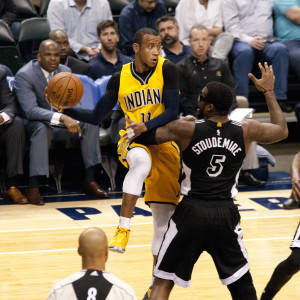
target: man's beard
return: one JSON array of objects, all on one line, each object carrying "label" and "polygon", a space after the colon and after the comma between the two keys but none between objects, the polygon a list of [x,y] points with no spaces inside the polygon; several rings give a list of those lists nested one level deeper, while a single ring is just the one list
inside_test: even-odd
[{"label": "man's beard", "polygon": [[175,44],[176,43],[178,39],[174,37],[170,37],[172,38],[166,42],[166,36],[163,40],[163,44],[167,46],[171,46]]},{"label": "man's beard", "polygon": [[197,116],[196,114],[197,119],[204,119],[204,116],[202,111],[200,111],[199,107],[197,110]]}]

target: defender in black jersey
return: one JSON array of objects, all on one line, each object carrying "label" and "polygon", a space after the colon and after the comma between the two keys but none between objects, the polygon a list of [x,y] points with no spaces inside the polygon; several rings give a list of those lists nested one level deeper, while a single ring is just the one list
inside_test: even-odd
[{"label": "defender in black jersey", "polygon": [[183,287],[189,287],[193,267],[202,252],[206,251],[212,256],[222,283],[227,285],[233,299],[246,300],[257,299],[256,293],[249,270],[248,256],[242,241],[243,234],[239,225],[240,221],[240,215],[236,206],[233,201],[237,193],[237,181],[244,157],[251,142],[256,141],[260,143],[272,143],[286,138],[288,134],[286,121],[276,100],[274,92],[274,77],[272,67],[265,63],[264,67],[259,64],[262,75],[260,80],[256,79],[253,74],[248,74],[258,89],[264,93],[270,113],[271,123],[262,124],[250,119],[239,123],[228,119],[228,111],[231,105],[233,98],[230,88],[222,83],[210,82],[203,89],[198,100],[200,112],[205,119],[195,122],[179,119],[155,130],[155,139],[158,144],[168,141],[173,140],[181,146],[185,177],[182,187],[183,199],[179,204],[169,222],[169,227],[162,242],[154,271],[155,278],[152,293],[150,299],[167,299],[175,283]]}]

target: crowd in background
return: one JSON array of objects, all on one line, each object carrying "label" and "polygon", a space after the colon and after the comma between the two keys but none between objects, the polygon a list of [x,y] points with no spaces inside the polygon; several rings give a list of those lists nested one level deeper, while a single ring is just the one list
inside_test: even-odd
[{"label": "crowd in background", "polygon": [[[42,143],[46,146],[43,151],[44,155],[36,155],[34,151],[41,152],[41,142],[37,138],[39,147],[35,150],[36,130],[41,130],[38,125],[34,131],[31,125],[40,121],[53,123],[62,121],[57,113],[53,113],[44,98],[42,91],[49,80],[48,75],[52,76],[60,70],[69,70],[74,73],[86,75],[95,80],[106,75],[111,75],[121,70],[122,66],[135,58],[132,48],[134,32],[143,27],[149,27],[157,30],[162,39],[161,55],[176,63],[179,72],[180,100],[180,115],[197,115],[197,99],[200,91],[210,81],[218,81],[229,85],[236,96],[236,101],[232,108],[249,106],[249,80],[248,75],[255,67],[259,61],[266,61],[273,66],[275,77],[275,94],[283,112],[290,112],[295,110],[296,116],[300,117],[300,105],[293,107],[287,100],[288,74],[292,72],[299,77],[300,37],[300,1],[276,1],[198,0],[180,0],[172,13],[167,15],[168,9],[163,0],[135,0],[128,3],[120,12],[118,16],[112,14],[111,3],[107,0],[50,0],[46,16],[50,29],[49,39],[57,44],[59,53],[55,62],[51,62],[44,53],[48,46],[39,50],[38,58],[32,56],[32,43],[25,43],[19,47],[28,55],[23,56],[23,67],[13,75],[8,66],[3,66],[5,74],[16,76],[11,98],[15,105],[14,113],[8,114],[2,109],[1,125],[11,126],[18,117],[14,116],[21,114],[25,121],[26,134],[30,137],[30,143],[29,192],[30,203],[43,204],[43,198],[39,193],[40,177],[48,175],[48,151],[52,137],[46,126],[49,137]],[[20,23],[17,18],[17,10],[13,0],[6,0],[0,2],[0,17],[10,28],[17,43]],[[19,166],[17,174],[12,174],[7,170],[8,179],[7,184],[8,196],[16,203],[23,203],[29,201],[18,192],[16,178],[24,172]],[[255,150],[253,156],[244,163],[242,175],[250,185],[260,186],[265,183],[246,171],[259,167]],[[84,186],[95,181],[93,168],[101,162],[100,150],[95,149],[97,159],[85,163],[86,176]],[[85,189],[88,194],[109,197],[99,185]],[[120,121],[124,117],[118,108],[113,114],[112,120]],[[52,72],[45,72],[44,65],[52,63]],[[40,1],[33,1],[34,6],[39,9]],[[43,72],[37,75],[34,64]],[[32,95],[33,104],[28,102],[28,94]],[[41,164],[41,156],[45,160]]]}]

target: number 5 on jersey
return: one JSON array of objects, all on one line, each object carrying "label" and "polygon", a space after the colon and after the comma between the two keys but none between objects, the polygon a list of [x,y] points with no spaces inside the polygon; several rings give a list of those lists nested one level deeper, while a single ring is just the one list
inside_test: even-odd
[{"label": "number 5 on jersey", "polygon": [[223,167],[222,163],[226,160],[226,156],[224,155],[213,155],[211,159],[210,164],[211,167],[208,167],[206,170],[207,174],[211,177],[216,177],[220,175],[223,169]]}]

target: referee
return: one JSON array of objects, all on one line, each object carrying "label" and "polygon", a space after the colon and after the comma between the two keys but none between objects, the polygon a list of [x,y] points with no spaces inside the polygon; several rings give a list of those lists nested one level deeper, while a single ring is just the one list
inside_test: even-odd
[{"label": "referee", "polygon": [[105,266],[108,256],[108,244],[106,234],[99,228],[95,227],[91,227],[82,232],[79,238],[79,243],[78,252],[82,259],[82,270],[55,284],[48,297],[48,300],[101,300],[117,299],[132,300],[137,300],[135,293],[131,287],[113,275],[105,271]]}]

